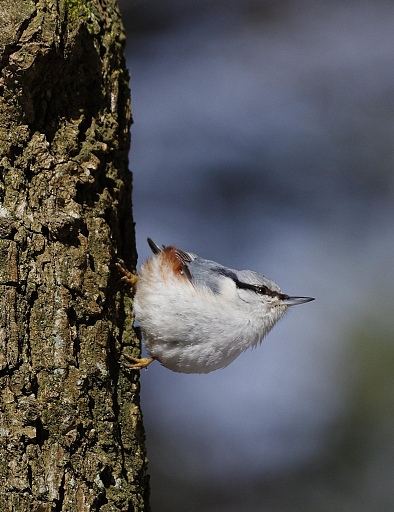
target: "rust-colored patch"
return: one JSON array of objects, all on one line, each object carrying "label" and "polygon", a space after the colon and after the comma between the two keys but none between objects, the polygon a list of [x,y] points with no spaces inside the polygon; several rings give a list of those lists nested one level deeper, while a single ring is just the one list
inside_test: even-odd
[{"label": "rust-colored patch", "polygon": [[191,276],[187,264],[191,260],[188,254],[172,246],[166,246],[160,254],[163,264],[171,267],[175,275],[185,279],[191,280]]}]

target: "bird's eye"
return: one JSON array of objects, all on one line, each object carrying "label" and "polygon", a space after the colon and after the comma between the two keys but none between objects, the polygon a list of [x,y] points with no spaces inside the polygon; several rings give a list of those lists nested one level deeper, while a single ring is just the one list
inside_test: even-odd
[{"label": "bird's eye", "polygon": [[261,294],[267,294],[267,288],[264,286],[258,286],[257,288],[257,292]]}]

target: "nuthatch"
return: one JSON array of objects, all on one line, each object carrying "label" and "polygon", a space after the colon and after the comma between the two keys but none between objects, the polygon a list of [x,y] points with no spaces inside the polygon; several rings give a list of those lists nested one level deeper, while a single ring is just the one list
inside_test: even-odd
[{"label": "nuthatch", "polygon": [[227,366],[248,348],[257,345],[291,306],[315,300],[310,297],[293,297],[282,293],[276,283],[259,273],[249,270],[235,270],[171,246],[158,247],[151,239],[147,240],[154,254],[141,268],[138,276],[131,274],[120,259],[116,265],[125,277],[121,278],[135,288],[134,309],[136,318],[139,322],[147,350],[152,357],[139,359],[124,356],[133,363],[130,368],[139,370],[146,367],[156,359],[164,366],[176,372],[191,373],[207,373]]}]

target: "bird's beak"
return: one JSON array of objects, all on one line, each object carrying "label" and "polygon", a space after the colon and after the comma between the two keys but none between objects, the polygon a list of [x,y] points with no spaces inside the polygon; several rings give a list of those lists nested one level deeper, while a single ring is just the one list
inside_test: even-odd
[{"label": "bird's beak", "polygon": [[282,300],[281,303],[289,306],[292,306],[309,302],[315,300],[314,298],[308,297],[286,297],[288,298]]}]

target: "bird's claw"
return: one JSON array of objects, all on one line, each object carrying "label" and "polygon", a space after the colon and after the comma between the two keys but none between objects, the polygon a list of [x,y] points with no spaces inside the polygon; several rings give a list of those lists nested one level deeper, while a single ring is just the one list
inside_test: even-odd
[{"label": "bird's claw", "polygon": [[146,358],[135,358],[125,354],[122,354],[124,358],[134,364],[127,364],[123,363],[126,368],[134,370],[138,370],[138,371],[146,368],[156,359],[152,357]]},{"label": "bird's claw", "polygon": [[122,259],[118,258],[115,263],[115,265],[119,272],[122,274],[121,281],[126,283],[127,284],[134,290],[136,286],[138,279],[138,275],[133,273],[127,269],[125,263]]}]

